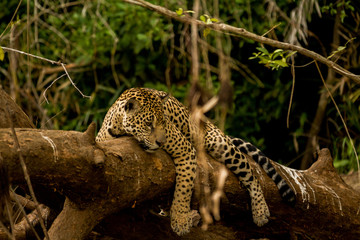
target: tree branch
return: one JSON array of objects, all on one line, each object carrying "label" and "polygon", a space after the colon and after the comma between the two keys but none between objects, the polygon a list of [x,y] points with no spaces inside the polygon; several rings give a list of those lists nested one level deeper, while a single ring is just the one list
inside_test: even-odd
[{"label": "tree branch", "polygon": [[222,23],[215,23],[207,24],[201,21],[188,16],[178,16],[175,12],[158,5],[152,4],[146,1],[142,0],[122,0],[125,2],[143,7],[148,9],[159,13],[165,16],[176,20],[180,22],[187,23],[194,23],[200,26],[205,27],[224,33],[231,33],[241,37],[253,40],[257,42],[271,46],[277,48],[288,50],[295,51],[314,60],[322,63],[333,69],[338,73],[360,84],[360,75],[356,75],[350,72],[334,62],[326,58],[319,54],[302,47],[264,37],[250,32],[243,28],[239,28],[235,27]]}]

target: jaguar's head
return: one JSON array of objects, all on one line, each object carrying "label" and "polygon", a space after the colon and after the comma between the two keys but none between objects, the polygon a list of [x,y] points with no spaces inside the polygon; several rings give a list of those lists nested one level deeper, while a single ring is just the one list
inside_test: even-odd
[{"label": "jaguar's head", "polygon": [[145,96],[135,96],[127,100],[124,107],[125,113],[123,119],[123,126],[126,133],[135,137],[145,150],[150,152],[155,150],[161,147],[166,141],[166,123],[165,119],[164,112],[162,105],[163,104],[162,99],[152,94],[147,93]]}]

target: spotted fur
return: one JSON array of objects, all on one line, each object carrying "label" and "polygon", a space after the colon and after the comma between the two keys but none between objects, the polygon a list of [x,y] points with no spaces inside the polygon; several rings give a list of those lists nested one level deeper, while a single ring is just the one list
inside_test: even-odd
[{"label": "spotted fur", "polygon": [[135,137],[145,150],[150,152],[160,148],[164,149],[172,158],[174,162],[176,170],[176,182],[174,196],[170,212],[171,224],[173,231],[180,235],[182,235],[189,232],[193,222],[193,218],[197,216],[190,208],[190,202],[196,174],[196,154],[195,150],[191,144],[167,117],[165,116],[161,99],[151,92],[144,89],[129,89],[121,95],[109,110],[105,117],[104,122],[95,140],[99,142],[118,137],[122,135],[131,135]]},{"label": "spotted fur", "polygon": [[296,198],[294,191],[290,187],[287,182],[283,179],[275,169],[269,158],[262,152],[252,144],[241,139],[232,137],[231,140],[234,145],[242,152],[248,155],[260,165],[264,170],[267,174],[275,183],[279,190],[281,196],[285,201],[291,204],[295,204]]},{"label": "spotted fur", "polygon": [[[278,188],[281,196],[285,201],[293,204],[296,200],[295,194],[286,181],[277,173],[270,160],[267,156],[256,147],[252,144],[241,139],[228,136],[222,134],[220,130],[215,126],[212,123],[208,122],[207,125],[208,130],[217,129],[213,136],[213,138],[205,139],[205,144],[207,143],[225,140],[232,143],[240,152],[245,154],[249,156],[259,164],[265,171],[270,178],[274,181]],[[164,105],[164,112],[175,125],[187,138],[191,142],[193,141],[190,132],[190,126],[193,125],[189,122],[190,116],[188,109],[174,97],[170,96],[168,100]],[[148,89],[161,97],[167,96],[166,92]],[[214,136],[222,136],[217,140]],[[241,165],[240,162],[234,161],[239,165]],[[233,169],[236,168],[233,166],[229,166]],[[230,152],[233,157],[235,155]]]},{"label": "spotted fur", "polygon": [[[171,211],[171,223],[173,230],[180,235],[189,231],[190,226],[189,221],[185,220],[186,224],[174,224],[173,218],[183,219],[182,214],[189,215],[190,211],[189,207],[195,171],[195,151],[191,145],[194,141],[193,133],[196,126],[192,123],[190,114],[186,107],[173,97],[164,92],[150,89],[136,88],[124,92],[109,110],[97,137],[95,141],[102,141],[120,136],[126,134],[131,134],[141,143],[145,143],[146,148],[155,149],[156,147],[161,147],[173,157],[176,167],[177,174],[175,195]],[[230,169],[235,174],[250,193],[253,219],[258,226],[261,226],[268,222],[268,218],[270,215],[262,190],[257,179],[253,174],[246,155],[240,151],[240,148],[236,146],[231,138],[225,135],[215,126],[211,122],[206,122],[202,128],[204,135],[204,145],[206,150],[210,155]],[[166,140],[164,144],[154,144],[154,140],[145,142],[145,139],[149,139],[151,135],[146,136],[142,132],[147,118],[143,116],[134,118],[134,119],[127,117],[126,103],[135,96],[141,106],[146,106],[140,109],[146,113],[156,115],[156,119],[161,118],[165,121],[164,127],[158,126],[154,126],[154,128],[165,129]],[[186,208],[180,204],[174,206],[178,199],[177,192],[181,192],[184,188],[188,194],[182,197],[180,201]],[[180,156],[186,156],[185,159],[175,160]],[[185,144],[186,148],[179,148],[178,145],[183,146]],[[154,102],[156,102],[156,108],[153,107]],[[135,125],[129,131],[131,125]],[[163,104],[159,104],[162,100]]]},{"label": "spotted fur", "polygon": [[[216,142],[215,136],[222,135],[218,141],[226,140],[228,142],[230,141],[240,152],[245,154],[249,156],[257,162],[265,171],[270,178],[274,181],[278,188],[281,196],[285,201],[292,204],[296,201],[296,197],[294,191],[290,187],[286,181],[277,173],[270,160],[267,156],[256,147],[252,144],[241,139],[228,136],[222,134],[220,130],[215,126],[208,121],[207,126],[209,130],[216,129],[216,132],[213,136],[214,139],[205,139],[205,143]],[[164,105],[164,112],[175,125],[187,138],[191,142],[193,141],[190,135],[190,126],[192,125],[189,121],[189,112],[187,108],[174,97],[170,96],[168,100]],[[161,97],[164,97],[168,95],[166,92],[148,89]],[[239,166],[241,169],[242,167],[240,162],[235,161]],[[233,166],[229,166],[233,169],[236,168]],[[233,156],[235,155],[231,154]]]}]

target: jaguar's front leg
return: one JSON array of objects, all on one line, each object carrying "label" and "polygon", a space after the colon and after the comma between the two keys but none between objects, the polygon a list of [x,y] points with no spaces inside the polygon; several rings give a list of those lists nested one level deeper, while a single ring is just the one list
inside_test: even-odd
[{"label": "jaguar's front leg", "polygon": [[176,168],[176,182],[174,196],[170,212],[171,224],[173,231],[180,235],[188,233],[193,224],[194,217],[198,217],[198,214],[190,209],[191,198],[196,174],[196,151],[190,143],[174,125],[169,121],[166,128],[166,142],[162,148],[169,153],[173,160]]}]

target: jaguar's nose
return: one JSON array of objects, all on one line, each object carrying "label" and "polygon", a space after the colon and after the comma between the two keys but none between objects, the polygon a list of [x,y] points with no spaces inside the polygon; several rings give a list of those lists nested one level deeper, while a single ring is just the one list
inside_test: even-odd
[{"label": "jaguar's nose", "polygon": [[166,142],[164,141],[159,141],[157,140],[155,141],[158,146],[160,147]]}]

